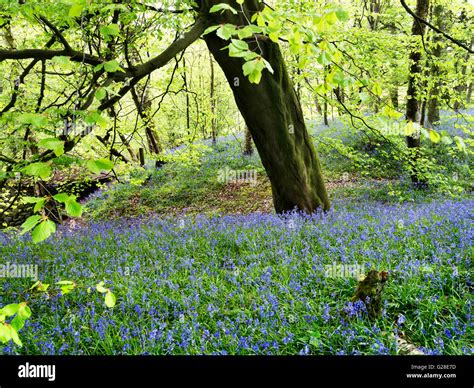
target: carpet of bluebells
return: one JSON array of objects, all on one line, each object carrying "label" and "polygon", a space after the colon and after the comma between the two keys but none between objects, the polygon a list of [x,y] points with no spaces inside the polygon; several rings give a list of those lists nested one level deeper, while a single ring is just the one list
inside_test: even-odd
[{"label": "carpet of bluebells", "polygon": [[[40,281],[50,284],[62,280],[74,280],[81,286],[65,295],[35,298],[27,291],[34,281],[27,279],[1,279],[0,306],[28,299],[33,314],[21,332],[22,348],[12,343],[0,346],[0,354],[75,354],[397,354],[396,337],[400,336],[428,354],[472,354],[474,350],[472,310],[473,199],[394,205],[370,203],[335,203],[333,210],[325,214],[303,215],[292,213],[285,216],[258,214],[247,216],[198,217],[178,219],[143,219],[93,224],[79,230],[60,228],[53,238],[35,246],[27,235],[0,234],[0,258],[5,262],[38,264]],[[358,281],[354,276],[328,277],[326,266],[333,264],[361,264],[366,269],[388,270],[390,278],[385,287],[382,316],[374,321],[368,319],[363,302],[350,302]],[[111,309],[105,306],[103,296],[87,289],[102,280],[117,295],[117,305]]]}]

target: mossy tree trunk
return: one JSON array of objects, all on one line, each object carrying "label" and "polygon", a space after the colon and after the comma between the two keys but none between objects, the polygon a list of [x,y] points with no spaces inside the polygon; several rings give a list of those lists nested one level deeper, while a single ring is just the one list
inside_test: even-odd
[{"label": "mossy tree trunk", "polygon": [[[279,45],[264,37],[258,37],[258,48],[254,40],[248,40],[249,45],[256,50],[261,49],[263,56],[271,65],[274,70],[274,75],[264,69],[259,85],[251,84],[242,71],[243,59],[230,57],[225,49],[229,42],[221,39],[214,33],[204,35],[206,44],[226,76],[234,95],[238,107],[246,122],[271,183],[275,210],[280,213],[296,208],[306,212],[314,212],[317,208],[329,209],[330,205],[325,187],[317,154],[306,128],[301,106],[289,77]],[[238,16],[225,11],[222,15],[210,14],[211,24],[230,23],[237,25],[245,25],[255,12],[264,6],[256,0],[246,0],[243,6],[247,19],[240,12]],[[236,2],[227,0],[232,6],[237,7]]]},{"label": "mossy tree trunk", "polygon": [[[418,82],[417,78],[422,74],[422,56],[421,47],[417,44],[412,50],[409,57],[410,63],[408,86],[407,94],[406,115],[407,120],[420,124],[422,111],[422,102],[418,96]],[[413,183],[419,185],[420,181],[417,165],[417,161],[419,157],[420,139],[419,135],[406,136],[406,139],[408,148],[413,149],[411,178]],[[417,0],[416,13],[422,19],[426,20],[429,12],[429,0]],[[421,38],[425,32],[425,25],[414,18],[412,29],[412,35]]]}]

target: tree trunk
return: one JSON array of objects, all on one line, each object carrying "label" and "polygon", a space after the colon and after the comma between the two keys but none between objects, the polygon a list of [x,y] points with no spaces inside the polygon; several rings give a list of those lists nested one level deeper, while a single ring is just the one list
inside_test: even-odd
[{"label": "tree trunk", "polygon": [[[430,94],[427,107],[427,120],[430,126],[439,121],[440,117],[439,107],[440,79],[440,70],[438,62],[440,60],[442,53],[442,40],[439,34],[434,34],[433,39],[433,43],[434,47],[432,51],[432,55],[434,59],[431,66],[431,75],[435,78],[435,82]],[[442,30],[446,30],[443,15],[443,6],[439,4],[434,7],[433,12],[433,21],[436,26]]]},{"label": "tree trunk", "polygon": [[[465,104],[463,100],[469,86],[467,82],[468,82],[468,78],[466,77],[467,71],[467,64],[469,60],[470,54],[466,53],[464,57],[461,61],[457,60],[455,65],[455,69],[457,73],[459,73],[461,80],[459,84],[454,87],[456,93],[453,107],[456,113],[465,108]],[[459,22],[462,24],[466,24],[468,18],[464,9],[463,9],[459,18]],[[472,48],[474,41],[474,36],[470,42],[466,42],[466,45],[468,45]]]},{"label": "tree trunk", "polygon": [[329,126],[328,115],[328,106],[327,97],[327,93],[326,93],[323,105],[323,121],[325,126]]},{"label": "tree trunk", "polygon": [[245,140],[244,155],[245,155],[249,156],[253,154],[252,136],[248,128],[246,128],[245,131]]},{"label": "tree trunk", "polygon": [[399,99],[398,92],[398,86],[395,85],[390,88],[390,97],[392,104],[395,109],[398,109],[399,107],[399,102],[398,97]]},{"label": "tree trunk", "polygon": [[187,133],[189,137],[191,133],[190,128],[190,104],[188,86],[187,78],[186,61],[185,57],[183,55],[183,71],[182,76],[183,82],[183,86],[185,90],[186,110],[186,123]]},{"label": "tree trunk", "polygon": [[[204,35],[206,44],[223,71],[232,89],[237,105],[241,112],[251,133],[271,183],[275,210],[280,213],[297,209],[310,213],[319,208],[329,209],[330,205],[326,191],[317,154],[307,131],[301,107],[290,79],[278,44],[264,37],[259,37],[257,48],[254,39],[248,41],[251,48],[258,52],[260,46],[264,58],[269,62],[274,70],[274,75],[264,70],[259,85],[251,84],[243,74],[243,59],[230,57],[224,47],[228,46],[229,42],[221,39],[214,33]],[[229,23],[236,25],[245,25],[249,23],[242,13],[235,15],[225,11],[222,15],[210,14],[212,24]],[[246,0],[243,6],[248,20],[264,5],[257,0]],[[229,0],[226,2],[235,4]]]},{"label": "tree trunk", "polygon": [[[152,114],[152,101],[149,92],[149,85],[152,79],[148,78],[144,83],[138,83],[135,87],[131,89],[131,94],[139,115],[143,123],[145,130],[145,134],[147,139],[149,152],[155,155],[161,155],[162,149],[159,136],[156,130],[156,126]],[[131,53],[131,56],[136,63],[140,63],[142,62],[138,51],[134,48]],[[156,161],[156,167],[159,167],[164,163],[161,161]]]},{"label": "tree trunk", "polygon": [[[422,55],[418,44],[411,52],[409,57],[410,61],[410,73],[408,83],[406,113],[406,119],[415,123],[420,123],[421,117],[421,109],[422,105],[420,100],[416,97],[417,91],[417,75],[422,74]],[[412,182],[416,184],[420,183],[417,165],[417,159],[419,158],[420,136],[415,134],[406,138],[408,148],[414,149],[412,160],[412,169],[411,176]],[[426,21],[429,9],[429,0],[417,0],[416,13],[419,17]],[[415,36],[423,36],[425,29],[425,25],[417,20],[413,20],[412,35]]]},{"label": "tree trunk", "polygon": [[215,92],[215,79],[214,62],[212,58],[212,56],[210,56],[210,67],[211,71],[210,80],[210,99],[211,121],[211,131],[212,141],[214,144],[216,143],[217,133],[216,107]]}]

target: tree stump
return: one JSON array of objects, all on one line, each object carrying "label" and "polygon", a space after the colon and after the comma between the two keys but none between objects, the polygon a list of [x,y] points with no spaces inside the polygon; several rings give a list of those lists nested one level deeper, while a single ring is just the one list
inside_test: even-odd
[{"label": "tree stump", "polygon": [[382,307],[382,290],[388,278],[388,272],[384,271],[379,272],[375,270],[371,270],[361,282],[360,280],[352,300],[354,302],[360,299],[365,305],[370,319],[373,319],[381,315]]}]

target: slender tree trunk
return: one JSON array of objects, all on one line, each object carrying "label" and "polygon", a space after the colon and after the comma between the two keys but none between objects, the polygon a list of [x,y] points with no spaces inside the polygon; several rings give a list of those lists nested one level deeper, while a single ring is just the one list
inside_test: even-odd
[{"label": "slender tree trunk", "polygon": [[[463,99],[468,88],[468,80],[466,76],[467,72],[467,63],[469,60],[470,53],[466,53],[460,65],[459,60],[455,64],[456,71],[460,74],[461,81],[454,89],[456,92],[455,100],[453,105],[453,109],[457,112],[460,110],[465,108],[465,103],[464,105]],[[465,10],[463,10],[458,20],[463,24],[467,21],[467,17]],[[471,49],[474,43],[474,38],[472,38],[470,42],[466,42],[466,45],[469,45]]]},{"label": "slender tree trunk", "polygon": [[[254,51],[261,49],[263,56],[271,65],[274,70],[274,75],[264,70],[259,85],[251,84],[243,74],[243,59],[230,57],[224,48],[230,44],[213,33],[203,36],[206,44],[223,71],[231,87],[237,104],[251,133],[271,183],[275,209],[279,213],[290,211],[296,208],[306,212],[314,212],[317,208],[329,209],[330,205],[326,191],[317,154],[307,131],[301,107],[290,79],[278,44],[266,38],[258,37],[258,48],[254,39],[247,41]],[[246,0],[243,5],[246,18],[241,13],[234,15],[229,12],[208,15],[212,24],[229,23],[237,25],[245,25],[255,12],[263,8],[263,4],[256,0]],[[225,2],[235,4],[228,0]]]},{"label": "slender tree trunk", "polygon": [[245,155],[249,156],[253,154],[252,136],[248,128],[246,126],[245,133],[245,140],[244,155]]},{"label": "slender tree trunk", "polygon": [[398,90],[398,86],[395,85],[390,88],[390,99],[394,108],[397,109],[399,108],[399,101]]},{"label": "slender tree trunk", "polygon": [[215,79],[214,62],[212,56],[210,56],[210,67],[211,71],[210,80],[210,98],[211,120],[211,131],[212,141],[214,144],[216,143],[217,133],[216,107],[215,92]]},{"label": "slender tree trunk", "polygon": [[[328,106],[327,99],[326,97],[323,104],[323,121],[325,126],[329,126],[328,115]],[[327,97],[327,93],[326,96]]]},{"label": "slender tree trunk", "polygon": [[127,139],[122,133],[118,132],[118,134],[121,140],[123,145],[126,147],[131,159],[132,160],[136,162],[137,160],[138,162],[138,158],[137,156],[130,145],[130,143]]},{"label": "slender tree trunk", "polygon": [[322,110],[321,104],[320,104],[318,99],[316,95],[314,98],[314,103],[317,111],[319,115],[322,115],[323,111]]},{"label": "slender tree trunk", "polygon": [[426,104],[427,106],[426,100],[423,100],[421,107],[420,120],[419,124],[422,126],[426,125],[425,124],[426,108]]},{"label": "slender tree trunk", "polygon": [[[440,70],[438,62],[440,60],[442,53],[442,40],[439,34],[434,34],[432,43],[434,47],[431,54],[434,59],[431,66],[431,76],[435,78],[435,82],[429,97],[427,109],[427,120],[430,126],[439,121],[440,117],[439,107],[440,91]],[[444,14],[442,5],[439,4],[433,7],[433,23],[439,28],[444,31],[446,28],[444,21],[443,14]]]},{"label": "slender tree trunk", "polygon": [[7,21],[4,25],[2,29],[3,31],[3,36],[5,41],[9,47],[10,49],[15,50],[16,48],[15,40],[12,33],[11,28],[10,21]]},{"label": "slender tree trunk", "polygon": [[148,144],[149,151],[153,154],[159,155],[162,151],[161,145],[159,139],[153,117],[151,117],[152,103],[149,95],[148,84],[142,85],[138,84],[136,88],[136,92],[133,91],[132,95],[140,117],[142,120],[145,127],[145,132]]},{"label": "slender tree trunk", "polygon": [[[131,90],[132,98],[137,109],[138,114],[142,120],[148,145],[149,152],[156,156],[160,155],[162,151],[160,140],[152,114],[152,101],[149,92],[150,77],[143,83],[139,83]],[[134,61],[137,63],[141,62],[137,49],[133,49],[131,54]],[[163,161],[157,160],[155,166],[157,168],[163,165]]]},{"label": "slender tree trunk", "polygon": [[[411,52],[409,57],[410,61],[410,73],[408,83],[406,113],[406,119],[415,123],[420,123],[421,117],[421,110],[422,106],[421,102],[417,97],[417,76],[422,73],[422,54],[419,46],[417,45]],[[417,159],[419,158],[420,136],[415,134],[406,138],[408,148],[413,149],[411,178],[413,183],[417,184],[420,182],[417,164]],[[429,0],[417,0],[416,13],[419,17],[426,20],[429,9]],[[412,35],[418,37],[423,36],[425,31],[425,25],[414,19],[412,29]]]},{"label": "slender tree trunk", "polygon": [[[390,87],[389,92],[391,102],[394,108],[394,109],[398,109],[400,104],[399,103],[399,88],[397,76],[397,69],[396,65],[392,64],[391,66],[392,70],[392,74],[391,78],[392,84]],[[396,35],[397,31],[396,25],[393,23],[389,23],[387,27],[391,34]]]},{"label": "slender tree trunk", "polygon": [[379,14],[381,10],[381,5],[379,0],[370,0],[369,9],[371,13],[368,17],[367,20],[368,18],[369,25],[372,31],[378,30]]},{"label": "slender tree trunk", "polygon": [[184,55],[183,57],[183,66],[184,70],[182,74],[183,81],[183,85],[185,90],[186,108],[186,125],[188,136],[191,134],[190,127],[190,102],[189,97],[188,86],[186,68],[186,61]]}]

